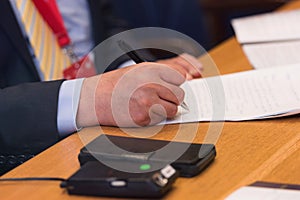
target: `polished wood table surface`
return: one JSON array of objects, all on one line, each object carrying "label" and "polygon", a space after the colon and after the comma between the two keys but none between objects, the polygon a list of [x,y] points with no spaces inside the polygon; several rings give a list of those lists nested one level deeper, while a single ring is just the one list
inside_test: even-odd
[{"label": "polished wood table surface", "polygon": [[[165,126],[151,138],[172,140],[180,128],[183,134],[176,140],[185,141],[195,129],[197,133],[193,141],[199,143],[205,141],[216,142],[217,156],[211,166],[198,176],[194,178],[179,178],[174,185],[173,189],[164,197],[168,199],[204,199],[208,200],[223,199],[237,188],[259,180],[296,184],[300,184],[300,127],[299,116],[267,120],[243,122],[207,123],[197,123],[170,125]],[[77,156],[79,151],[86,143],[102,133],[114,135],[125,135],[124,132],[146,136],[150,135],[156,127],[122,130],[110,127],[93,127],[84,129],[77,134],[73,134],[5,175],[1,178],[18,177],[58,177],[67,178],[80,168]],[[105,198],[68,195],[66,191],[60,188],[58,182],[48,182],[34,181],[32,182],[0,182],[0,199],[31,199],[105,199]],[[225,74],[252,69],[236,40],[232,38],[210,51],[210,55],[218,67],[221,74]],[[199,59],[205,64],[205,77],[214,74],[206,56]],[[293,1],[282,9],[289,9],[300,8],[300,1]],[[211,135],[207,138],[207,133]]]}]

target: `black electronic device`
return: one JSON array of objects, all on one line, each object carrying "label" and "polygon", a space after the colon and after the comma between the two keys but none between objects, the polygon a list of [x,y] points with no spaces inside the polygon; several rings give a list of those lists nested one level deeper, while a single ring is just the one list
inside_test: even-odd
[{"label": "black electronic device", "polygon": [[214,159],[216,155],[215,145],[211,144],[202,144],[178,142],[138,138],[121,137],[117,136],[101,135],[81,149],[80,153],[78,157],[81,165],[89,161],[117,160],[122,161],[146,161],[149,163],[153,162],[158,163],[163,163],[163,165],[171,164],[175,169],[179,171],[181,177],[192,177],[197,175],[208,166]]},{"label": "black electronic device", "polygon": [[69,194],[76,195],[104,196],[115,197],[140,198],[159,198],[166,194],[170,189],[178,176],[178,172],[170,165],[158,170],[151,171],[151,166],[138,162],[114,161],[114,165],[118,166],[119,165],[125,166],[140,173],[130,173],[118,170],[103,164],[97,161],[91,161],[86,163],[74,174],[60,185],[61,187],[66,188]]}]

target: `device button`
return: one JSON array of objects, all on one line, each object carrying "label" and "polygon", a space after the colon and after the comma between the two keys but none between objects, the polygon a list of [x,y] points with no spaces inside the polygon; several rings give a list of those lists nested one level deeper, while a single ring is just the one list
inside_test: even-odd
[{"label": "device button", "polygon": [[162,187],[166,186],[168,182],[168,179],[164,178],[162,174],[158,173],[155,173],[152,177],[152,179],[154,182],[155,183],[159,186]]},{"label": "device button", "polygon": [[111,181],[110,184],[111,186],[116,187],[125,187],[127,185],[126,181],[122,180],[113,180],[115,181]]},{"label": "device button", "polygon": [[168,165],[164,168],[162,170],[161,168],[161,173],[165,178],[169,178],[175,174],[176,172],[176,171],[172,166]]}]

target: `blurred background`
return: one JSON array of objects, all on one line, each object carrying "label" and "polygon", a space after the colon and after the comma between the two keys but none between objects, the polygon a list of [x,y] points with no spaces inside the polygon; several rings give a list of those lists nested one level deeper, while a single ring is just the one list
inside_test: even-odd
[{"label": "blurred background", "polygon": [[188,35],[208,50],[234,34],[229,21],[233,18],[239,17],[272,11],[285,3],[288,0],[111,0],[115,11],[116,15],[126,20],[132,28],[153,26],[154,27],[162,27],[172,29]]}]

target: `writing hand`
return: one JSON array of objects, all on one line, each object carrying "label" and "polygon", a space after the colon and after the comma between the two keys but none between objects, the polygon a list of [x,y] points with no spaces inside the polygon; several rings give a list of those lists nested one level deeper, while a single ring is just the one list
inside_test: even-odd
[{"label": "writing hand", "polygon": [[124,127],[131,127],[151,125],[158,123],[167,118],[171,118],[175,116],[177,112],[177,108],[183,100],[184,96],[184,92],[179,86],[185,81],[185,77],[172,68],[162,64],[146,62],[106,73],[93,77],[85,79],[83,85],[81,93],[77,117],[77,125],[81,127],[97,125],[97,124]]}]

